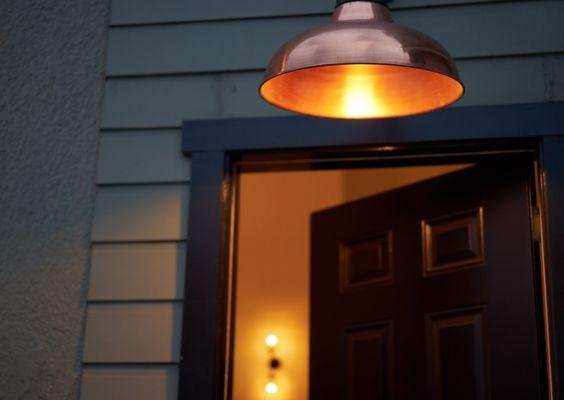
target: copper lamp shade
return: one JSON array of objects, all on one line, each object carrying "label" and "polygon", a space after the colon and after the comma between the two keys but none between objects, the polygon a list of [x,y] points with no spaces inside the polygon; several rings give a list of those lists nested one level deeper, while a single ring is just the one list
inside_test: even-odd
[{"label": "copper lamp shade", "polygon": [[265,78],[260,88],[260,94],[268,102],[280,108],[303,114],[321,117],[355,119],[399,117],[432,111],[453,103],[462,97],[464,89],[452,59],[445,49],[433,39],[415,30],[395,24],[387,7],[379,1],[355,1],[339,0],[331,22],[327,25],[304,33],[292,39],[279,49],[268,66]]}]

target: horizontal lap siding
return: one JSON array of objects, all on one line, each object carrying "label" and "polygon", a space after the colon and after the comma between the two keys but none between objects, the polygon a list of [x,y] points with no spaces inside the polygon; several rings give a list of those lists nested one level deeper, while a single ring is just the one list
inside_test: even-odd
[{"label": "horizontal lap siding", "polygon": [[[92,239],[93,245],[81,400],[117,399],[176,400],[185,266],[190,172],[190,161],[180,153],[180,126],[183,119],[278,116],[287,114],[264,103],[256,93],[265,65],[277,46],[294,34],[327,21],[335,0],[207,0],[112,0],[111,32],[108,46],[107,75],[97,180],[99,185]],[[564,28],[560,21],[564,8],[563,1],[396,0],[391,4],[396,21],[422,30],[442,42],[456,58],[467,92],[460,105],[500,104],[564,100]]]},{"label": "horizontal lap siding", "polygon": [[[257,88],[262,78],[262,72],[241,72],[239,73],[112,79],[107,82],[108,90],[105,97],[102,123],[104,128],[143,128],[180,127],[182,119],[207,119],[218,118],[279,116],[288,114],[267,104],[258,97]],[[458,61],[458,66],[467,90],[464,98],[457,105],[471,105],[539,102],[549,100],[564,99],[564,54],[551,56],[526,56],[493,58]],[[201,86],[217,88],[202,91]],[[160,92],[154,92],[152,88],[161,88]]]},{"label": "horizontal lap siding", "polygon": [[101,304],[88,304],[83,361],[87,363],[175,363],[179,361],[181,324],[182,320],[182,302],[147,303],[143,303]]},{"label": "horizontal lap siding", "polygon": [[[103,186],[98,189],[92,235],[93,242],[83,361],[85,365],[80,399],[95,400],[117,399],[124,400],[136,400],[140,399],[167,400],[175,399],[177,395],[183,296],[186,249],[186,232],[189,189],[188,184],[116,185]],[[170,151],[170,144],[158,144],[150,142],[154,151]],[[136,162],[129,153],[124,164],[112,157],[121,168]],[[130,139],[127,133],[124,141],[114,141],[110,154]],[[177,161],[179,168],[183,169],[189,165]],[[185,179],[189,179],[189,170],[183,172]],[[146,151],[137,149],[138,156]],[[109,148],[106,142],[100,149]],[[144,132],[133,133],[143,137]],[[171,171],[169,165],[163,171]]]},{"label": "horizontal lap siding", "polygon": [[89,294],[89,300],[94,301],[171,300],[179,300],[183,298],[186,249],[186,243],[137,243],[133,244],[95,244],[92,249],[92,255]]},{"label": "horizontal lap siding", "polygon": [[[274,51],[289,38],[305,30],[322,25],[327,22],[329,17],[315,16],[290,18],[272,18],[252,20],[166,25],[162,26],[115,28],[110,30],[108,49],[107,72],[109,76],[244,70],[264,68]],[[561,26],[561,18],[564,13],[564,1],[538,1],[522,2],[398,11],[394,15],[397,22],[420,30],[440,41],[455,58],[470,58],[508,55],[557,52],[564,50],[564,37]]]},{"label": "horizontal lap siding", "polygon": [[[115,80],[111,79],[106,81],[106,90],[103,105],[103,127],[131,128],[158,127],[180,127],[182,118],[191,119],[203,118],[205,116],[215,116],[222,107],[221,96],[222,92],[222,76],[203,76],[197,75],[188,77],[153,77]],[[133,115],[135,120],[130,120]],[[136,98],[131,98],[132,94]]]},{"label": "horizontal lap siding", "polygon": [[190,177],[190,160],[182,155],[178,150],[181,143],[181,135],[180,130],[159,130],[155,131],[105,132],[101,135],[98,164],[97,183],[102,184],[163,182],[187,182]]},{"label": "horizontal lap siding", "polygon": [[98,189],[92,235],[93,242],[138,241],[174,241],[186,239],[188,200],[188,185],[157,185],[102,187]]},{"label": "horizontal lap siding", "polygon": [[84,367],[81,391],[81,400],[176,400],[178,384],[178,368],[174,366],[122,366],[107,365],[103,366],[88,366]]},{"label": "horizontal lap siding", "polygon": [[[111,21],[112,25],[177,22],[177,21],[193,21],[264,17],[285,16],[330,13],[334,6],[335,0],[240,0],[236,1],[216,0],[197,1],[193,0],[112,0],[112,6]],[[468,3],[487,3],[493,0],[396,0],[389,5],[393,10],[409,8],[418,8],[445,5],[456,5]]]}]

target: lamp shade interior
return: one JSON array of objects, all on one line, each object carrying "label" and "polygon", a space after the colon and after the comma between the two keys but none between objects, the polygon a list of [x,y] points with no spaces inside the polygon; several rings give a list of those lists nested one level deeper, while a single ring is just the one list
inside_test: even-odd
[{"label": "lamp shade interior", "polygon": [[260,94],[267,101],[276,106],[290,111],[313,116],[334,118],[357,119],[398,117],[428,112],[444,107],[456,101],[463,95],[464,87],[459,81],[447,75],[420,68],[394,65],[370,64],[344,64],[315,66],[286,72],[266,80],[260,88]]}]

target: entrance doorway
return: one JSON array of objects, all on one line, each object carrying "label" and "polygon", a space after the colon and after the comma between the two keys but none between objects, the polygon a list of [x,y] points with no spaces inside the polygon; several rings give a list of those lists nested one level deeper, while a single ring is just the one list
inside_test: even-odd
[{"label": "entrance doorway", "polygon": [[[445,162],[423,160],[394,163],[390,165],[329,164],[316,169],[300,168],[295,171],[267,171],[256,169],[238,174],[234,264],[231,398],[235,400],[272,399],[330,400],[383,399],[437,399],[544,398],[544,386],[542,318],[531,209],[535,204],[534,171],[531,156],[503,156],[491,157],[454,157]],[[270,334],[279,338],[275,349],[269,348],[263,340]],[[276,383],[276,393],[265,392],[267,383]],[[269,363],[274,356],[280,365],[273,369]]]}]

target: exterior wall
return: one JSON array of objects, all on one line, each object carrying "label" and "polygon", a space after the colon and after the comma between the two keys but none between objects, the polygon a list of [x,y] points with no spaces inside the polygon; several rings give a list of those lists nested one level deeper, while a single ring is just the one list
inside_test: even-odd
[{"label": "exterior wall", "polygon": [[[106,80],[97,181],[99,186],[93,231],[93,257],[85,345],[82,399],[175,399],[177,382],[183,278],[190,172],[189,161],[180,154],[180,128],[182,120],[286,115],[262,102],[257,95],[257,88],[267,61],[279,45],[293,35],[328,20],[334,0],[210,0],[206,1],[186,0],[113,0],[106,69]],[[396,21],[422,30],[442,42],[455,57],[467,89],[466,97],[457,105],[481,105],[564,100],[564,27],[559,20],[564,11],[564,2],[556,0],[507,1],[444,0],[396,0],[391,4]]]},{"label": "exterior wall", "polygon": [[95,197],[95,180],[100,121],[109,1],[89,0],[66,2],[51,0],[3,0],[0,4],[0,88],[0,170],[2,175],[0,189],[0,399],[76,399],[79,392],[90,246],[90,236]]}]

